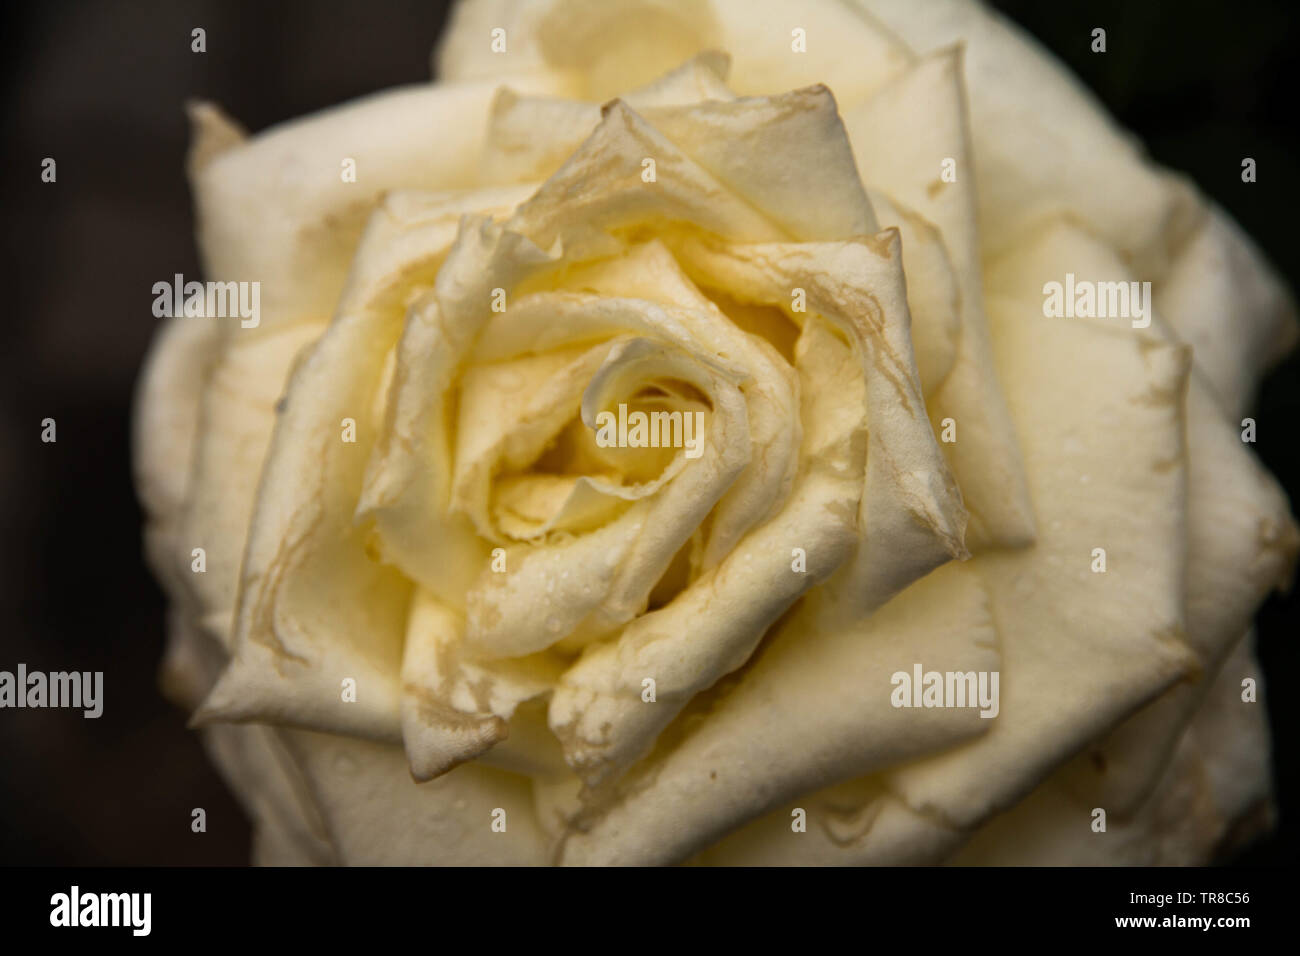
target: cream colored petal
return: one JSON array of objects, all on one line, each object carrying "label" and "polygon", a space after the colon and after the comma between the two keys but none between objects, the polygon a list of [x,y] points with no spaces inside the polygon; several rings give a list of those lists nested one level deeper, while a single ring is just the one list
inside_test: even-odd
[{"label": "cream colored petal", "polygon": [[[962,337],[961,302],[958,280],[941,234],[933,225],[911,210],[892,201],[880,193],[870,190],[869,197],[878,218],[888,227],[899,228],[913,344],[919,380],[929,408],[932,404],[934,394],[941,389],[956,360]],[[930,417],[936,431],[941,431],[941,420],[932,407]]]},{"label": "cream colored petal", "polygon": [[[972,562],[990,590],[1001,650],[1001,710],[990,731],[975,741],[877,776],[800,798],[731,836],[700,860],[725,863],[931,863],[959,847],[970,827],[1029,792],[1053,767],[1200,666],[1187,641],[1178,636],[1183,620],[1182,388],[1187,369],[1187,354],[1134,330],[1120,331],[1085,321],[1042,317],[1043,257],[1008,257],[990,308],[998,362],[1023,447],[1040,533],[1037,546],[1024,552],[985,554]],[[808,811],[808,833],[792,833],[790,811],[797,805]],[[1104,575],[1090,571],[1093,546],[1106,547],[1108,566]],[[1090,821],[1085,808],[1079,822],[1085,834]]]},{"label": "cream colored petal", "polygon": [[[512,218],[508,227],[526,235],[544,249],[560,238],[566,255],[579,260],[619,252],[619,245],[608,232],[649,220],[662,225],[679,221],[741,242],[783,239],[782,230],[753,207],[745,203],[626,104],[616,99],[602,107],[602,120],[590,137]],[[642,179],[644,158],[655,159],[656,180],[650,183]]]},{"label": "cream colored petal", "polygon": [[[978,741],[894,772],[890,784],[912,807],[966,828],[1021,798],[1052,768],[1177,682],[1195,674],[1200,664],[1185,640],[1184,585],[1186,484],[1184,395],[1190,358],[1186,349],[1162,343],[1135,330],[1117,331],[1094,324],[1042,316],[1041,271],[1026,261],[1021,279],[1001,286],[1018,294],[988,301],[997,360],[1022,445],[1040,536],[1033,550],[984,554],[975,561],[991,592],[1003,653],[1002,709],[994,728]],[[1105,550],[1105,572],[1093,572],[1098,563],[1097,547]]]},{"label": "cream colored petal", "polygon": [[[570,864],[668,863],[690,856],[749,821],[804,794],[968,739],[993,725],[974,709],[903,709],[891,705],[894,672],[912,673],[915,662],[932,671],[998,671],[997,639],[986,594],[977,574],[961,564],[949,564],[905,591],[869,619],[849,626],[820,627],[814,597],[786,620],[745,670],[704,697],[666,736],[661,756],[619,789],[621,798],[604,813],[599,805],[578,816],[581,828],[563,841],[562,862]],[[818,837],[793,833],[788,809],[782,815],[788,838],[768,830],[768,840],[780,846]],[[839,832],[835,815],[811,810],[808,826]],[[745,839],[727,839],[710,857],[723,864]],[[640,704],[649,711],[663,705],[658,702]]]},{"label": "cream colored petal", "polygon": [[[575,90],[572,95],[591,100],[602,100],[650,82],[702,50],[722,48],[712,10],[692,0],[625,0],[614,5],[597,0],[544,0],[532,3],[513,2],[463,5],[458,8],[438,50],[438,74],[443,80],[502,76],[509,71],[542,72],[567,78]],[[492,29],[504,30],[505,52],[493,52],[490,41]]]},{"label": "cream colored petal", "polygon": [[[739,93],[760,95],[825,82],[850,103],[864,97],[910,60],[909,51],[873,18],[849,2],[814,0],[794,5],[778,0],[625,0],[613,4],[598,0],[550,0],[528,3],[460,4],[439,49],[438,72],[443,79],[463,79],[502,75],[510,71],[550,70],[579,80],[584,98],[601,100],[646,83],[701,50],[726,49],[734,59],[732,85]],[[506,53],[492,54],[489,37],[494,26],[504,29],[508,40]]]},{"label": "cream colored petal", "polygon": [[[292,377],[264,472],[244,562],[231,665],[196,718],[202,720],[270,720],[391,739],[399,734],[398,676],[410,582],[367,556],[365,534],[352,522],[368,456],[383,418],[384,367],[396,345],[408,305],[430,295],[454,230],[444,203],[434,200],[421,205],[396,196],[375,213],[359,251],[335,320]],[[343,684],[355,681],[355,699],[349,700]]]},{"label": "cream colored petal", "polygon": [[[425,784],[413,783],[402,748],[333,735],[302,732],[291,736],[293,754],[321,811],[326,829],[343,865],[429,866],[489,866],[538,865],[547,862],[546,845],[532,811],[529,778],[474,764],[463,766]],[[499,821],[504,830],[493,830],[494,819]]]},{"label": "cream colored petal", "polygon": [[215,327],[203,319],[171,318],[161,327],[150,348],[135,396],[132,457],[135,485],[146,515],[146,550],[151,564],[174,601],[184,594],[185,583],[177,557],[182,546],[180,528],[190,490],[203,388],[209,376],[217,344]]},{"label": "cream colored petal", "polygon": [[323,861],[312,854],[308,848],[295,842],[291,834],[273,824],[259,822],[253,825],[253,836],[250,857],[251,865],[259,867],[302,867],[323,865]]},{"label": "cream colored petal", "polygon": [[[736,831],[689,861],[697,865],[732,866],[874,866],[925,865],[939,863],[960,847],[968,835],[915,812],[884,788],[879,774],[834,786],[803,796]],[[797,831],[792,828],[798,811],[803,811],[804,829]]]},{"label": "cream colored petal", "polygon": [[[1194,751],[1200,759],[1204,779],[1222,828],[1213,850],[1218,854],[1234,851],[1268,831],[1275,824],[1277,812],[1274,803],[1270,725],[1267,710],[1267,686],[1255,651],[1256,635],[1252,629],[1233,649],[1193,720],[1183,746]],[[1243,701],[1243,682],[1248,678],[1255,682],[1256,702]]]},{"label": "cream colored petal", "polygon": [[[469,515],[480,535],[498,545],[510,542],[497,526],[491,515],[499,472],[522,473],[538,459],[577,415],[585,388],[619,343],[619,339],[590,348],[566,349],[489,364],[471,365],[462,373],[459,390],[451,508]],[[584,476],[577,478],[571,493],[582,494],[578,487],[605,492],[610,484]],[[532,538],[553,526],[550,521],[544,521]]]},{"label": "cream colored petal", "polygon": [[[565,673],[550,705],[550,725],[564,745],[566,760],[592,786],[611,780],[648,752],[657,736],[697,694],[746,662],[769,627],[807,590],[821,583],[849,557],[853,546],[865,446],[865,401],[858,357],[820,319],[810,319],[800,340],[798,362],[801,378],[802,418],[806,423],[801,460],[805,462],[787,504],[774,518],[749,533],[713,570],[701,576],[666,606],[633,620],[615,640],[593,646]],[[649,706],[644,696],[647,680],[653,681],[655,701]],[[804,560],[800,567],[795,549],[802,549]]]},{"label": "cream colored petal", "polygon": [[256,857],[273,849],[267,843],[267,836],[274,841],[275,865],[330,865],[337,862],[336,853],[327,833],[314,797],[286,748],[287,732],[264,726],[218,725],[201,730],[206,750],[254,824],[255,842],[255,862],[266,864],[273,861]]},{"label": "cream colored petal", "polygon": [[1113,812],[1127,813],[1155,787],[1187,723],[1204,698],[1230,649],[1239,644],[1260,603],[1272,589],[1290,586],[1300,538],[1282,491],[1241,442],[1238,429],[1227,419],[1198,373],[1189,380],[1187,413],[1188,485],[1187,642],[1198,656],[1206,677],[1193,684],[1179,684],[1078,757],[1061,773],[1062,783],[1091,805],[1104,805]]},{"label": "cream colored petal", "polygon": [[874,15],[915,50],[924,53],[957,43],[965,44],[965,73],[970,105],[970,128],[976,167],[982,248],[995,256],[1027,226],[1065,212],[1074,215],[1126,257],[1141,279],[1157,281],[1203,211],[1187,182],[1148,163],[1137,140],[1117,126],[1081,83],[1021,30],[996,13],[970,0],[853,0],[861,9]]},{"label": "cream colored petal", "polygon": [[[211,318],[171,318],[160,334],[145,368],[136,405],[135,446],[137,485],[151,521],[146,530],[146,547],[152,564],[172,597],[218,641],[228,643],[238,568],[252,506],[252,498],[275,418],[273,408],[293,357],[316,333],[311,325],[296,326],[257,342],[222,336]],[[190,164],[200,166],[238,142],[238,134],[208,106],[192,110],[196,128]],[[175,647],[170,643],[163,679],[184,682],[185,664],[174,659]],[[203,549],[203,570],[194,570],[195,548]],[[198,702],[186,694],[187,707]]]},{"label": "cream colored petal", "polygon": [[[229,647],[241,565],[257,490],[278,416],[277,405],[283,396],[294,362],[308,350],[324,330],[323,324],[305,322],[281,328],[253,340],[236,335],[226,337],[203,390],[198,441],[194,461],[194,475],[171,561],[186,583],[202,624],[216,637]],[[193,548],[203,548],[205,569],[201,574],[193,571]]]},{"label": "cream colored petal", "polygon": [[210,690],[213,683],[228,659],[220,643],[212,636],[203,631],[186,611],[182,602],[173,602],[167,607],[164,652],[159,666],[158,683],[163,696],[188,713],[198,705]]},{"label": "cream colored petal", "polygon": [[[853,156],[831,92],[822,85],[769,97],[694,100],[661,94],[633,93],[621,99],[706,172],[793,237],[804,239],[836,239],[877,232],[877,225],[857,174]],[[601,113],[592,105],[555,100],[523,99],[506,89],[495,100],[486,156],[489,175],[510,182],[551,174],[577,148],[596,125]],[[646,175],[645,160],[655,161],[653,186],[672,174],[646,137],[637,175]],[[817,169],[814,189],[807,170]],[[686,102],[663,105],[664,99],[680,99]]]},{"label": "cream colored petal", "polygon": [[[262,726],[215,725],[200,732],[205,749],[252,822],[255,830],[255,849],[274,850],[275,859],[298,864],[321,864],[333,861],[333,852],[312,798],[283,744],[284,731]],[[211,689],[228,659],[221,644],[174,605],[168,614],[167,647],[160,674],[165,695],[187,710],[192,709]],[[269,839],[275,847],[265,846]]]},{"label": "cream colored petal", "polygon": [[[444,82],[497,79],[509,74],[541,74],[552,72],[543,58],[537,42],[537,17],[545,12],[545,4],[521,2],[517,0],[458,0],[452,8],[448,21],[433,52],[432,64],[434,79]],[[579,79],[575,76],[572,82],[577,85]],[[494,35],[496,29],[504,32]]]},{"label": "cream colored petal", "polygon": [[[554,173],[572,153],[576,151],[600,121],[601,111],[598,103],[534,96],[523,96],[509,88],[501,88],[493,100],[484,149],[484,177],[491,182],[515,182],[544,179]],[[734,96],[724,83],[730,57],[718,51],[705,51],[647,86],[623,94],[621,98],[635,109],[690,104],[706,99],[731,100]]]},{"label": "cream colored petal", "polygon": [[[435,190],[471,187],[480,182],[477,158],[496,84],[483,82],[458,85],[409,87],[385,92],[276,127],[217,155],[195,170],[194,185],[200,247],[208,279],[261,282],[259,327],[229,330],[253,338],[274,327],[307,319],[320,321],[332,316],[357,243],[370,214],[385,191],[402,188]],[[559,92],[551,81],[516,80],[516,89],[536,93]],[[344,160],[355,161],[355,182],[345,179]]]},{"label": "cream colored petal", "polygon": [[568,539],[506,550],[507,575],[485,570],[467,597],[468,615],[465,643],[470,653],[489,658],[533,653],[566,638],[579,644],[607,635],[643,611],[655,584],[667,570],[672,559],[749,462],[752,455],[744,397],[722,369],[711,367],[685,352],[639,337],[617,343],[588,386],[582,402],[582,421],[594,429],[596,410],[610,407],[619,395],[626,394],[629,382],[674,379],[692,384],[712,402],[701,456],[685,465],[656,495],[639,500],[615,520],[593,532]]},{"label": "cream colored petal", "polygon": [[601,107],[595,103],[546,97],[526,97],[507,87],[502,87],[493,100],[482,153],[483,175],[488,182],[511,183],[544,180],[560,168],[600,123]]},{"label": "cream colored petal", "polygon": [[[1241,640],[1209,692],[1154,791],[1131,815],[1118,815],[1110,805],[1082,799],[1056,775],[1020,804],[982,828],[952,862],[961,865],[1113,865],[1136,866],[1203,865],[1261,831],[1272,817],[1268,727],[1262,704],[1241,701],[1241,677],[1260,677],[1247,639]],[[1093,812],[1098,807],[1107,811],[1105,832],[1093,831]]]},{"label": "cream colored petal", "polygon": [[[213,634],[230,641],[240,564],[259,482],[277,419],[277,408],[294,362],[324,330],[328,312],[264,330],[239,329],[225,336],[209,383],[203,394],[194,484],[172,558],[199,604],[197,612]],[[507,211],[529,194],[526,187],[461,194],[442,194],[432,201],[441,205],[450,242],[460,212],[477,209]],[[419,215],[417,201],[397,193],[388,206],[397,217]],[[207,570],[201,574],[191,573],[191,550],[204,547]],[[202,153],[202,139],[194,149]]]},{"label": "cream colored petal", "polygon": [[[202,392],[218,347],[216,325],[207,321],[174,316],[161,324],[144,363],[134,403],[133,442],[134,475],[143,506],[150,515],[164,522],[174,517],[184,505],[190,480]],[[191,141],[188,163],[192,175],[243,140],[243,133],[211,104],[195,103],[190,105]]]},{"label": "cream colored petal", "polygon": [[[743,333],[715,306],[699,292],[661,242],[636,245],[622,255],[580,267],[567,273],[563,285],[589,291],[536,293],[522,297],[515,306],[491,319],[473,354],[479,359],[496,361],[508,356],[555,349],[623,332],[638,333],[668,342],[733,368],[745,399],[752,453],[750,463],[727,491],[714,513],[700,567],[711,568],[753,524],[770,516],[788,494],[796,470],[800,427],[797,411],[797,384],[788,363],[759,337]],[[652,304],[656,298],[665,302],[663,307]]]},{"label": "cream colored petal", "polygon": [[223,112],[216,104],[206,101],[190,100],[185,106],[191,129],[191,142],[186,161],[187,174],[192,182],[219,156],[245,143],[249,136],[241,125]]},{"label": "cream colored petal", "polygon": [[[1214,674],[1227,651],[1249,624],[1257,606],[1269,590],[1288,580],[1299,540],[1284,496],[1248,453],[1235,425],[1227,418],[1199,373],[1190,376],[1187,393],[1188,485],[1187,641],[1207,675]],[[1156,784],[1190,714],[1206,690],[1206,680],[1177,686],[1074,760],[1068,780],[1085,799],[1128,813]],[[1064,281],[1067,271],[1074,273],[1076,282],[1130,282],[1134,278],[1109,248],[1063,220],[1039,230],[989,268],[989,286],[1028,299],[1043,281]],[[1046,321],[1092,323],[1131,332],[1133,319],[1123,316],[1103,318],[1063,318]],[[1173,344],[1178,340],[1161,315],[1149,313],[1152,333]]]},{"label": "cream colored petal", "polygon": [[1228,411],[1237,420],[1248,411],[1261,374],[1295,346],[1297,339],[1296,307],[1293,299],[1254,244],[1222,210],[1214,206],[1189,241],[1179,251],[1167,276],[1155,288],[1156,302],[1180,339],[1193,347],[1194,362],[1203,370]]},{"label": "cream colored petal", "polygon": [[645,119],[709,173],[794,238],[805,240],[844,239],[879,231],[858,175],[852,151],[832,93],[820,84],[769,97],[749,97],[726,101],[713,100],[682,106],[638,109]]},{"label": "cream colored petal", "polygon": [[518,705],[548,692],[560,675],[563,664],[540,654],[532,658],[490,662],[472,661],[462,654],[464,619],[421,588],[412,601],[402,665],[402,741],[415,780],[427,781],[489,750],[519,731],[531,731],[505,754],[492,754],[517,773],[560,773],[564,768],[558,745],[537,718],[514,720]]},{"label": "cream colored petal", "polygon": [[[187,593],[190,548],[184,548],[182,528],[193,485],[196,450],[202,440],[200,424],[205,388],[220,351],[218,328],[210,320],[175,316],[162,323],[153,340],[143,366],[133,404],[132,439],[132,466],[135,485],[146,515],[145,544],[147,557],[172,600],[182,600]],[[198,103],[190,107],[192,138],[189,163],[195,170],[238,143],[242,134],[213,107]],[[180,553],[187,555],[184,562],[177,561]]]},{"label": "cream colored petal", "polygon": [[686,240],[678,257],[700,285],[734,290],[743,300],[790,309],[794,290],[804,290],[808,313],[825,315],[852,342],[866,385],[870,446],[866,461],[866,492],[862,495],[857,523],[861,543],[852,565],[827,586],[844,598],[846,615],[867,613],[951,557],[964,557],[965,512],[958,489],[940,453],[925,410],[913,356],[898,231],[889,229],[875,237],[832,243],[738,245],[700,239]]},{"label": "cream colored petal", "polygon": [[[846,0],[817,0],[793,5],[782,0],[710,0],[721,27],[718,47],[732,53],[733,62],[729,85],[740,94],[759,95],[816,84],[828,85],[843,105],[850,106],[862,100],[912,61],[913,53],[879,19]],[[798,40],[803,39],[806,52],[796,50]]]},{"label": "cream colored petal", "polygon": [[[931,421],[941,433],[944,419],[953,419],[956,441],[940,445],[954,472],[971,517],[965,543],[974,552],[990,547],[1019,547],[1033,542],[1033,516],[1017,441],[994,368],[983,295],[977,213],[976,156],[971,146],[960,47],[927,56],[844,116],[863,180],[936,226],[958,280],[960,327],[954,366],[938,388],[922,374]],[[917,277],[905,232],[904,253],[910,302]],[[920,361],[926,328],[913,309]],[[946,181],[944,163],[951,161],[954,181]],[[920,273],[921,284],[931,287],[928,273]],[[904,225],[891,218],[882,225]]]},{"label": "cream colored petal", "polygon": [[484,216],[466,217],[438,274],[436,293],[422,298],[408,316],[398,347],[390,401],[356,506],[356,521],[367,529],[367,547],[453,608],[463,608],[466,590],[482,568],[490,551],[466,517],[448,512],[452,489],[453,450],[449,413],[450,390],[462,362],[482,328],[498,288],[506,296],[513,295],[517,283],[552,264],[552,258],[518,234],[502,228]]},{"label": "cream colored petal", "polygon": [[709,100],[732,100],[736,96],[725,83],[731,66],[731,55],[723,50],[703,50],[680,65],[636,89],[619,95],[635,108],[682,106]]}]

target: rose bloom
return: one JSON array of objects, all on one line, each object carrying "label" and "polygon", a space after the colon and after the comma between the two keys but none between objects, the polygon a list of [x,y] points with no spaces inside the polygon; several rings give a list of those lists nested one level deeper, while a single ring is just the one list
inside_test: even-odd
[{"label": "rose bloom", "polygon": [[[206,279],[260,283],[261,322],[179,316],[161,327],[138,394],[136,466],[150,558],[171,599],[164,688],[185,707],[254,823],[256,861],[267,863],[608,864],[1192,863],[1209,861],[1271,823],[1268,739],[1250,636],[1254,608],[1289,577],[1298,539],[1285,496],[1252,455],[1241,424],[1260,374],[1296,337],[1291,299],[1240,229],[1181,178],[1151,164],[1070,75],[1008,23],[964,0],[842,2],[490,0],[459,5],[436,57],[438,82],[379,94],[249,137],[212,105],[196,105],[190,165]],[[1136,283],[1130,308],[1045,315],[1048,283]],[[620,408],[658,423],[701,424],[693,456],[674,433],[598,441],[598,420]]]}]

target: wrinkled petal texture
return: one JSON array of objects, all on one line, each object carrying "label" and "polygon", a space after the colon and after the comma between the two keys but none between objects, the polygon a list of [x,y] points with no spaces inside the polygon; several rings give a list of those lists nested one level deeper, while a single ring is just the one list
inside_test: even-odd
[{"label": "wrinkled petal texture", "polygon": [[[969,0],[708,0],[464,0],[434,54],[438,82],[381,93],[250,137],[212,105],[194,105],[190,168],[207,279],[262,284],[260,324],[173,318],[159,332],[138,390],[135,465],[149,557],[172,602],[162,685],[192,718],[255,825],[254,860],[274,864],[1202,864],[1270,823],[1267,725],[1242,685],[1258,681],[1251,624],[1259,602],[1290,580],[1299,537],[1285,496],[1238,433],[1261,376],[1296,340],[1293,300],[1249,239],[1181,177],[1155,166],[1076,81],[1011,25]],[[899,706],[897,677],[915,672],[998,677],[995,706]],[[1047,284],[1070,281],[1148,290],[1145,323],[1101,313],[1048,315]]]}]

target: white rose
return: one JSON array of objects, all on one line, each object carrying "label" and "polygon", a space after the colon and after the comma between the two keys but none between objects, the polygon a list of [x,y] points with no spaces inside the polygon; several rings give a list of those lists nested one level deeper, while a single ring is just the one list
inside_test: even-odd
[{"label": "white rose", "polygon": [[[257,860],[278,863],[1177,863],[1206,861],[1227,835],[1268,814],[1267,734],[1258,706],[1240,702],[1240,677],[1257,675],[1246,636],[1258,601],[1289,576],[1298,538],[1284,496],[1240,440],[1237,424],[1261,373],[1296,337],[1291,300],[1239,229],[1180,179],[1151,165],[1063,70],[1002,21],[970,2],[745,3],[740,0],[462,3],[440,48],[438,83],[385,93],[248,138],[212,106],[195,106],[191,171],[208,279],[261,282],[260,323],[176,317],[159,332],[138,401],[137,468],[149,553],[173,601],[164,683],[188,707],[255,824]],[[1121,317],[1046,317],[1045,284],[1149,281],[1154,298]],[[987,706],[899,706],[897,675],[915,671],[988,677]],[[668,447],[609,447],[600,430],[618,407],[679,428]],[[1106,809],[1110,839],[1090,839],[1094,808]]]}]

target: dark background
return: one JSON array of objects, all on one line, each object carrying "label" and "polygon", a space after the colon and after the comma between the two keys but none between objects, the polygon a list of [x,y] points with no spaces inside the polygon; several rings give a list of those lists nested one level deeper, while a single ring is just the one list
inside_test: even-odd
[{"label": "dark background", "polygon": [[[107,710],[97,721],[66,710],[0,712],[0,864],[243,864],[249,859],[249,826],[177,710],[160,698],[155,679],[163,641],[163,597],[141,560],[140,519],[128,468],[130,405],[140,363],[155,328],[150,287],[162,276],[199,274],[183,160],[188,138],[182,103],[191,96],[214,100],[252,131],[386,87],[428,79],[430,50],[445,18],[444,2],[365,2],[123,0],[4,5],[3,112],[4,307],[0,314],[0,669],[103,670]],[[1186,172],[1245,227],[1296,287],[1300,252],[1294,240],[1299,144],[1291,92],[1300,20],[1295,3],[999,0],[996,4],[1066,62],[1147,145],[1155,160]],[[1289,864],[1297,858],[1297,707],[1285,678],[1300,671],[1295,633],[1300,595],[1270,598],[1258,621],[1281,816],[1278,832],[1236,857],[1246,864]],[[1300,503],[1300,360],[1297,356],[1273,373],[1259,397],[1257,453]],[[1245,155],[1258,159],[1259,182],[1242,184],[1239,164]],[[1107,28],[1108,53],[1090,53],[1091,29]],[[57,419],[58,443],[42,444],[39,422]],[[190,810],[207,810],[208,833],[190,832]],[[207,29],[207,53],[190,52],[190,30]],[[57,184],[40,182],[41,159],[57,160]]]}]

